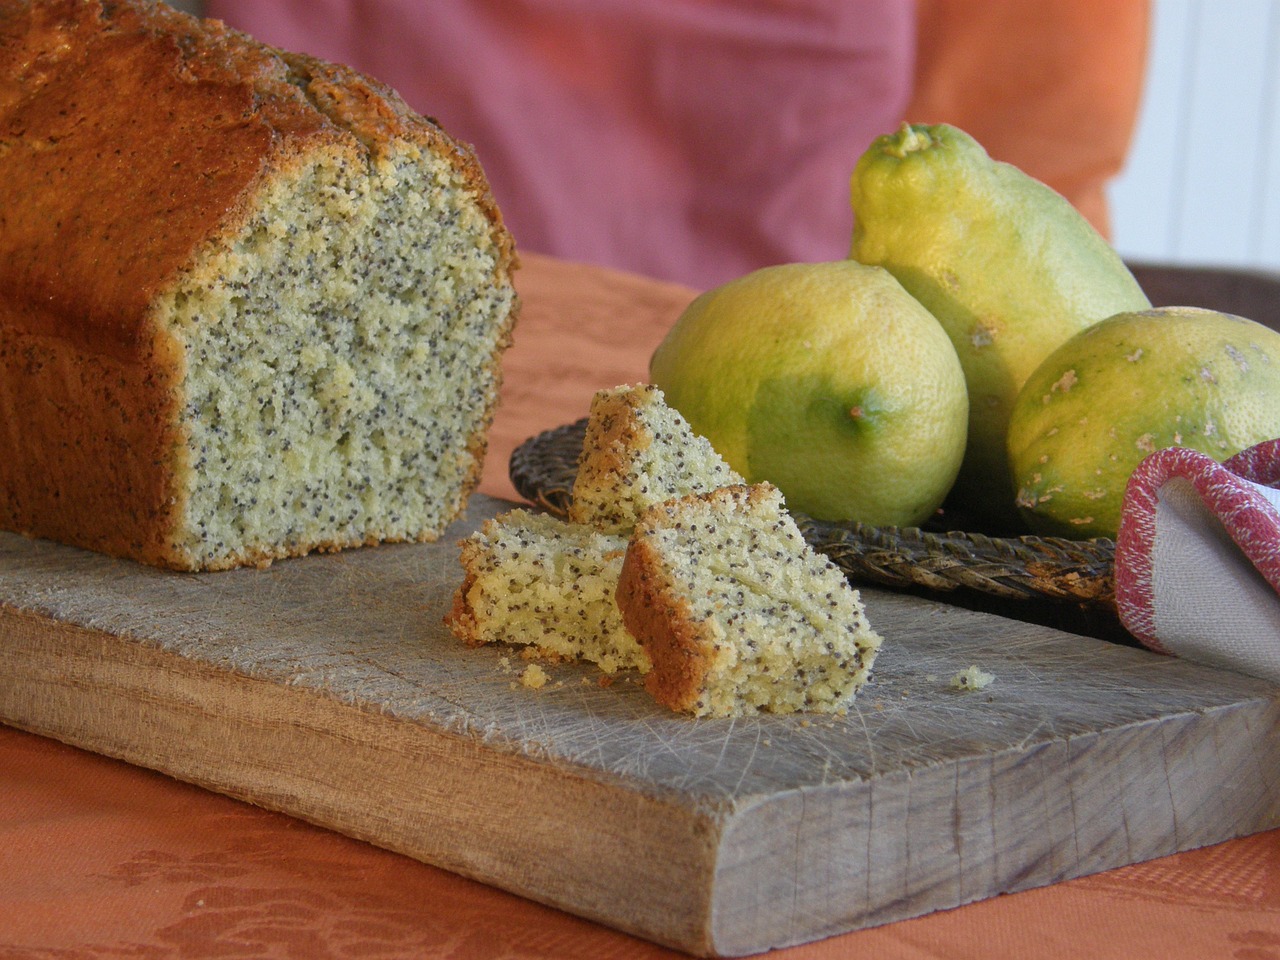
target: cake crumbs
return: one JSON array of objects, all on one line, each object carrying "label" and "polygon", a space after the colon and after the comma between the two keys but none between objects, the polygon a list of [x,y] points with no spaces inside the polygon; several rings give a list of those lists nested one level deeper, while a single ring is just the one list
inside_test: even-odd
[{"label": "cake crumbs", "polygon": [[529,663],[520,675],[520,682],[524,687],[535,690],[540,689],[546,685],[549,679],[548,675],[544,669],[537,663]]},{"label": "cake crumbs", "polygon": [[971,665],[967,669],[956,674],[950,681],[950,686],[954,689],[965,691],[981,690],[991,685],[995,679],[994,675],[983,671],[975,665]]}]

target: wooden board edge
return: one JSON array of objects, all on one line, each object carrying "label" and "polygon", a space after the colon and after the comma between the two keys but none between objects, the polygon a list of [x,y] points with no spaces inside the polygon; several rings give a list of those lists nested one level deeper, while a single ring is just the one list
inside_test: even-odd
[{"label": "wooden board edge", "polygon": [[[1124,726],[975,759],[938,764],[856,785],[846,783],[781,793],[739,811],[725,829],[712,906],[711,949],[718,956],[745,956],[888,923],[1218,843],[1280,826],[1280,700],[1261,697],[1223,706]],[[778,864],[800,865],[784,879]]]},{"label": "wooden board edge", "polygon": [[0,605],[0,722],[159,772],[201,787],[312,823],[657,943],[700,955],[708,955],[711,887],[724,815],[585,774],[482,744],[476,739],[389,717],[307,690],[241,676],[135,641]]}]

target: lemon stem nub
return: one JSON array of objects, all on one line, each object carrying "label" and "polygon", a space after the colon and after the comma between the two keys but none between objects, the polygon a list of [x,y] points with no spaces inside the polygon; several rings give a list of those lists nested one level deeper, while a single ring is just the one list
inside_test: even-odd
[{"label": "lemon stem nub", "polygon": [[887,152],[896,157],[902,158],[911,153],[918,152],[928,149],[933,143],[933,139],[927,128],[915,127],[904,121],[896,137],[891,140],[891,147]]}]

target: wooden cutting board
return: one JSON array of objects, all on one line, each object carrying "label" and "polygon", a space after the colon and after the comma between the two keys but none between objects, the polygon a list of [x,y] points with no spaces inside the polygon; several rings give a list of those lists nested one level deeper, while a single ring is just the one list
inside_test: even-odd
[{"label": "wooden cutting board", "polygon": [[[166,573],[44,542],[0,534],[0,720],[293,815],[667,945],[700,954],[742,955],[890,921],[1244,835],[1280,824],[1280,704],[1270,683],[917,598],[864,590],[869,613],[886,640],[873,681],[846,717],[769,717],[696,721],[664,712],[628,677],[604,687],[591,667],[552,664],[547,686],[533,690],[518,682],[523,662],[511,647],[464,648],[441,623],[460,576],[455,541],[506,503],[476,496],[467,517],[436,545],[389,546],[277,563],[268,570],[192,575]],[[949,681],[972,663],[996,677],[985,691],[958,692]]]}]

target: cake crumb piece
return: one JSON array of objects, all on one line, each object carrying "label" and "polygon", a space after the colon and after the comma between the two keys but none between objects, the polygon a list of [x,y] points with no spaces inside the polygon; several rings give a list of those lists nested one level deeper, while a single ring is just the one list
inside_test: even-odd
[{"label": "cake crumb piece", "polygon": [[975,665],[971,665],[965,670],[953,676],[949,685],[954,689],[967,691],[984,689],[993,683],[995,679],[994,675],[983,671]]},{"label": "cake crumb piece", "polygon": [[531,689],[540,689],[545,686],[549,679],[548,675],[544,669],[537,663],[529,663],[520,675],[520,683],[525,687]]}]

